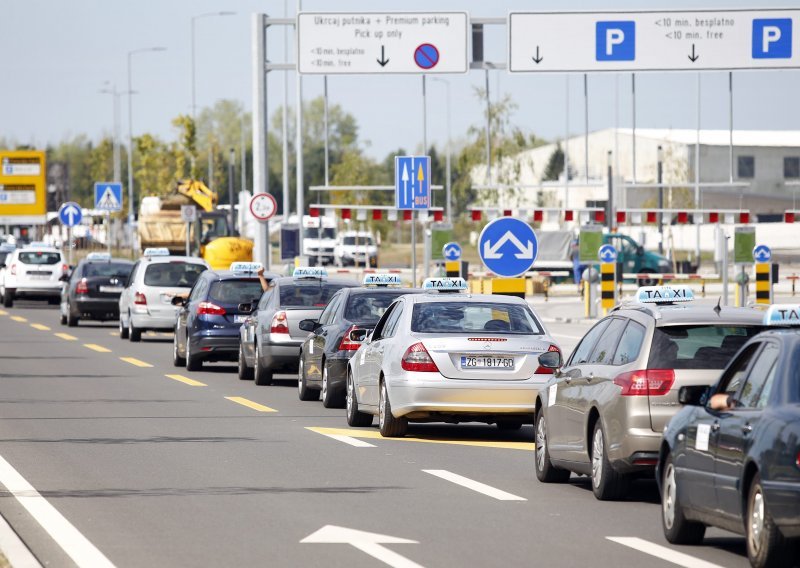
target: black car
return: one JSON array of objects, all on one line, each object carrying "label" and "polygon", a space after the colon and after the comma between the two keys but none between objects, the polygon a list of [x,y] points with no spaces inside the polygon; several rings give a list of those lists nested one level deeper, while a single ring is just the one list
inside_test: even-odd
[{"label": "black car", "polygon": [[[180,307],[176,317],[173,345],[173,362],[175,366],[185,366],[188,371],[200,371],[204,362],[236,361],[239,353],[239,329],[262,294],[262,286],[255,272],[261,267],[257,263],[234,263],[231,270],[222,271],[206,270],[200,275],[187,297],[176,296],[171,302]],[[278,275],[264,274],[268,282]],[[237,268],[238,264],[243,265],[242,269]]]},{"label": "black car", "polygon": [[323,405],[327,407],[342,407],[344,403],[348,360],[359,348],[367,333],[371,331],[393,300],[404,294],[421,293],[419,289],[387,287],[400,284],[399,276],[391,275],[384,279],[382,275],[367,275],[364,288],[344,288],[333,295],[318,320],[308,319],[299,322],[300,330],[312,332],[301,346],[298,391],[301,400],[318,400],[321,392]]},{"label": "black car", "polygon": [[[800,535],[800,379],[797,371],[800,366],[800,330],[769,330],[751,338],[734,357],[715,386],[686,386],[681,389],[680,400],[685,406],[665,427],[657,472],[662,498],[662,524],[667,541],[677,544],[696,544],[702,541],[707,526],[711,525],[745,535],[748,556],[753,567],[793,565],[792,558],[797,559]],[[794,307],[795,324],[800,323],[800,308]],[[782,306],[773,306],[767,314],[768,319],[775,309]]]},{"label": "black car", "polygon": [[75,327],[80,320],[106,321],[119,319],[119,299],[125,283],[131,272],[134,263],[128,260],[112,258],[109,253],[91,253],[68,274],[61,278],[66,282],[62,289],[60,307],[60,324]]}]

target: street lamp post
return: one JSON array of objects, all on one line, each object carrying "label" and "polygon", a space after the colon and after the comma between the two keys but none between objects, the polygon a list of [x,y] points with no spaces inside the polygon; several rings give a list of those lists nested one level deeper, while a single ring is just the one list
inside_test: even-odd
[{"label": "street lamp post", "polygon": [[192,117],[193,121],[196,121],[196,82],[195,78],[196,74],[195,39],[195,24],[196,20],[209,17],[220,16],[228,16],[235,15],[237,12],[227,11],[220,11],[218,12],[210,12],[197,15],[191,18],[191,72],[192,94]]},{"label": "street lamp post", "polygon": [[434,76],[430,80],[443,83],[446,88],[447,107],[446,110],[447,136],[446,172],[446,182],[445,186],[446,190],[446,218],[448,223],[452,222],[451,180],[451,159],[452,149],[451,126],[451,97],[450,82],[446,79]]},{"label": "street lamp post", "polygon": [[166,47],[150,47],[129,51],[127,54],[127,72],[128,88],[127,90],[129,99],[128,110],[128,151],[127,155],[128,175],[128,232],[132,251],[134,247],[134,238],[133,229],[134,217],[133,198],[134,194],[133,177],[133,162],[132,157],[133,153],[132,134],[132,100],[133,95],[132,80],[132,56],[136,54],[148,52],[158,52],[165,51]]},{"label": "street lamp post", "polygon": [[113,103],[113,181],[117,182],[121,182],[121,169],[120,136],[120,116],[119,112],[120,102],[120,98],[123,93],[118,92],[115,84],[110,88],[103,88],[98,92],[112,95]]}]

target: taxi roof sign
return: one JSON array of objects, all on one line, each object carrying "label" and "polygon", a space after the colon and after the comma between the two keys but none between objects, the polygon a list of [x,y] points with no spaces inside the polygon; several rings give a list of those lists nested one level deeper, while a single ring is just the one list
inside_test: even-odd
[{"label": "taxi roof sign", "polygon": [[788,304],[774,304],[768,308],[764,316],[764,324],[770,326],[800,326],[800,305]]},{"label": "taxi roof sign", "polygon": [[327,278],[327,269],[320,267],[296,267],[293,272],[293,278],[298,279],[304,278],[317,279],[322,279]]},{"label": "taxi roof sign", "polygon": [[363,286],[400,286],[402,283],[400,276],[396,274],[369,274],[364,276]]},{"label": "taxi roof sign", "polygon": [[169,249],[162,247],[151,247],[144,250],[143,256],[147,257],[168,256],[170,255]]},{"label": "taxi roof sign", "polygon": [[462,278],[427,278],[423,284],[423,289],[430,292],[432,291],[445,292],[458,292],[467,290],[468,288],[467,282]]},{"label": "taxi roof sign", "polygon": [[667,304],[694,301],[694,296],[693,292],[690,288],[683,286],[643,286],[638,289],[636,293],[636,302],[646,304]]},{"label": "taxi roof sign", "polygon": [[110,253],[92,252],[87,255],[86,260],[89,261],[110,261],[112,257]]},{"label": "taxi roof sign", "polygon": [[263,267],[262,263],[258,262],[233,262],[229,268],[230,271],[238,273],[250,274],[255,273]]}]

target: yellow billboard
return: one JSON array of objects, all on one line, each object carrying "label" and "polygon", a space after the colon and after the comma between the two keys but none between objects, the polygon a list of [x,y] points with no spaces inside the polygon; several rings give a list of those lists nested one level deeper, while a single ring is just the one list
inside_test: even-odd
[{"label": "yellow billboard", "polygon": [[41,151],[30,151],[26,150],[12,151],[0,150],[0,224],[19,225],[41,224],[46,221],[46,174],[45,153]]}]

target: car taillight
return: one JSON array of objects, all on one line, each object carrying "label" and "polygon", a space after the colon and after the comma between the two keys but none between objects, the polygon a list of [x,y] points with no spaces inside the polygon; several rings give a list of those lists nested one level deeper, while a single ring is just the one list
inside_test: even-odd
[{"label": "car taillight", "polygon": [[273,317],[270,328],[270,333],[289,334],[288,322],[285,311],[277,311]]},{"label": "car taillight", "polygon": [[144,294],[140,292],[136,292],[134,296],[134,304],[139,305],[147,305],[147,300]]},{"label": "car taillight", "polygon": [[359,349],[362,343],[360,341],[356,341],[352,339],[351,335],[354,331],[362,329],[354,325],[348,328],[345,332],[339,345],[338,349],[341,351],[355,351]]},{"label": "car taillight", "polygon": [[201,302],[198,306],[197,311],[197,315],[225,315],[227,310],[217,305],[210,302]]},{"label": "car taillight", "polygon": [[89,292],[88,286],[86,278],[82,278],[78,283],[75,290],[76,294],[88,294]]},{"label": "car taillight", "polygon": [[17,271],[17,266],[15,263],[11,265],[10,270],[11,275],[16,275]]},{"label": "car taillight", "polygon": [[796,462],[795,462],[797,467],[800,468],[800,452],[799,450],[796,458]]},{"label": "car taillight", "polygon": [[651,369],[647,370],[640,370],[623,373],[614,378],[613,382],[622,388],[621,396],[662,396],[668,394],[674,382],[675,378],[674,370],[670,369]]},{"label": "car taillight", "polygon": [[[553,374],[554,370],[549,368],[541,367],[543,366],[538,366],[534,374]],[[560,354],[560,349],[555,345],[551,344],[547,351],[550,352],[559,352]]]},{"label": "car taillight", "polygon": [[410,346],[406,351],[401,361],[401,368],[407,371],[424,372],[440,372],[421,341]]},{"label": "car taillight", "polygon": [[69,266],[66,264],[62,264],[62,273],[67,274],[69,270]]}]

